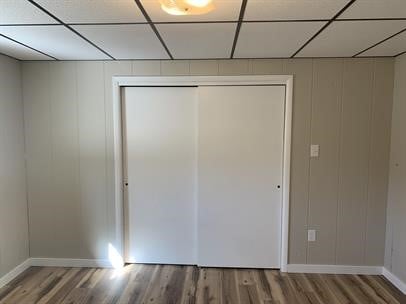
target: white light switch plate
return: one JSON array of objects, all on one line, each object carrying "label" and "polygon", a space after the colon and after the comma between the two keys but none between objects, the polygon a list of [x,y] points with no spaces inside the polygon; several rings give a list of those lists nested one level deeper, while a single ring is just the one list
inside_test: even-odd
[{"label": "white light switch plate", "polygon": [[318,157],[319,155],[319,145],[311,145],[310,152],[310,156],[313,157]]},{"label": "white light switch plate", "polygon": [[311,242],[315,242],[316,240],[316,230],[308,230],[308,241]]}]

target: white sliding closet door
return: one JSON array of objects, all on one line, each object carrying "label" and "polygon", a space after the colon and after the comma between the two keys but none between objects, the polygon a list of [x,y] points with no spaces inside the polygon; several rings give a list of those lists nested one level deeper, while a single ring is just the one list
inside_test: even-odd
[{"label": "white sliding closet door", "polygon": [[282,183],[285,86],[204,86],[199,87],[130,87],[124,89],[123,115],[124,143],[124,172],[129,184],[126,191],[127,202],[125,211],[126,233],[126,262],[176,264],[198,264],[204,266],[261,268],[280,268],[282,188],[278,187]]},{"label": "white sliding closet door", "polygon": [[198,162],[198,178],[199,182],[198,209],[198,264],[204,266],[272,268],[280,268],[282,190],[277,186],[282,184],[284,113],[285,87],[281,86],[215,86],[211,87],[199,87]]},{"label": "white sliding closet door", "polygon": [[128,203],[125,211],[126,223],[126,262],[141,263],[196,264],[196,178],[197,174],[196,143],[196,109],[197,87],[130,87],[125,89],[124,96],[124,125],[125,133],[124,148],[126,156],[128,182],[127,197]]}]

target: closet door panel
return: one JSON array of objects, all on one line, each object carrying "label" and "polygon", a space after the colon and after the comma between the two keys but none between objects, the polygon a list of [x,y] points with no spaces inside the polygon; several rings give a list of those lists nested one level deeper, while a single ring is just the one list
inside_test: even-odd
[{"label": "closet door panel", "polygon": [[128,183],[125,215],[126,229],[126,261],[137,263],[196,264],[196,168],[197,162],[196,153],[196,88],[190,87],[131,87],[125,89],[124,106],[125,143]]},{"label": "closet door panel", "polygon": [[199,87],[198,166],[199,193],[198,198],[198,264],[204,266],[272,268],[280,268],[281,215],[282,189],[277,187],[282,184],[284,112],[285,86],[218,86],[216,87]]}]

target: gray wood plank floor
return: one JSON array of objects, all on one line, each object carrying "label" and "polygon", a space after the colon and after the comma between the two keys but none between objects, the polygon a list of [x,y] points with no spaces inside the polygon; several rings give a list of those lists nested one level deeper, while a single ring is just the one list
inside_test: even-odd
[{"label": "gray wood plank floor", "polygon": [[154,265],[127,265],[121,272],[110,269],[83,268],[32,267],[0,290],[0,304],[27,304],[36,303],[81,304],[88,303],[107,304],[114,303],[125,304],[129,303],[172,304],[272,304],[298,304],[321,303],[334,304],[395,303],[399,304],[406,303],[405,297],[382,276],[348,275],[290,274],[286,274],[274,270],[200,268],[192,266]]}]

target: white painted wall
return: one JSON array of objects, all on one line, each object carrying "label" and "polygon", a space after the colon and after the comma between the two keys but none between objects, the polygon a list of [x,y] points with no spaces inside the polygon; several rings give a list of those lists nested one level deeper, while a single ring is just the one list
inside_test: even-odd
[{"label": "white painted wall", "polygon": [[[290,234],[289,263],[301,264],[348,263],[371,265],[382,265],[385,230],[389,141],[392,107],[393,59],[246,60],[82,62],[19,62],[0,55],[0,277],[29,257],[24,167],[24,151],[20,65],[23,66],[23,88],[26,141],[31,257],[106,258],[108,245],[114,238],[112,103],[111,77],[115,75],[198,75],[290,74],[295,75],[294,84]],[[397,58],[390,171],[387,237],[385,266],[401,279],[406,282],[405,205],[405,142],[406,56]],[[321,159],[309,160],[309,143],[319,143],[321,147]],[[310,227],[319,230],[317,242],[307,243],[307,231]],[[351,183],[339,183],[349,175],[359,174],[354,189]],[[368,161],[357,161],[361,151],[367,153]],[[359,245],[345,247],[348,241]],[[346,128],[353,123],[354,129]]]},{"label": "white painted wall", "polygon": [[103,64],[94,62],[76,64],[77,63],[40,63],[24,64],[23,83],[27,162],[28,195],[30,226],[30,252],[32,257],[87,258],[106,258],[107,254],[109,238],[112,234],[111,223],[108,213],[108,190],[106,176],[107,172],[106,125],[104,68]]},{"label": "white painted wall", "polygon": [[[106,258],[108,245],[114,238],[113,126],[112,119],[112,76],[144,75],[235,75],[258,74],[294,74],[291,180],[289,262],[296,264],[343,264],[379,266],[383,264],[385,235],[390,126],[393,84],[393,59],[350,59],[234,60],[131,61],[87,62],[23,62],[23,83],[27,158],[28,193],[30,216],[30,248],[32,257],[89,258]],[[309,148],[311,143],[320,145],[320,158],[309,159]],[[317,229],[317,242],[307,242],[307,229]]]},{"label": "white painted wall", "polygon": [[386,244],[385,267],[401,280],[404,282],[404,286],[406,286],[406,55],[396,58],[395,67],[394,98],[393,108],[390,165],[389,191],[388,198],[387,227]]},{"label": "white painted wall", "polygon": [[23,119],[23,107],[21,89],[21,67],[19,62],[11,58],[0,55],[0,278],[28,258],[29,254],[28,245],[28,226],[26,192],[24,150]]}]

